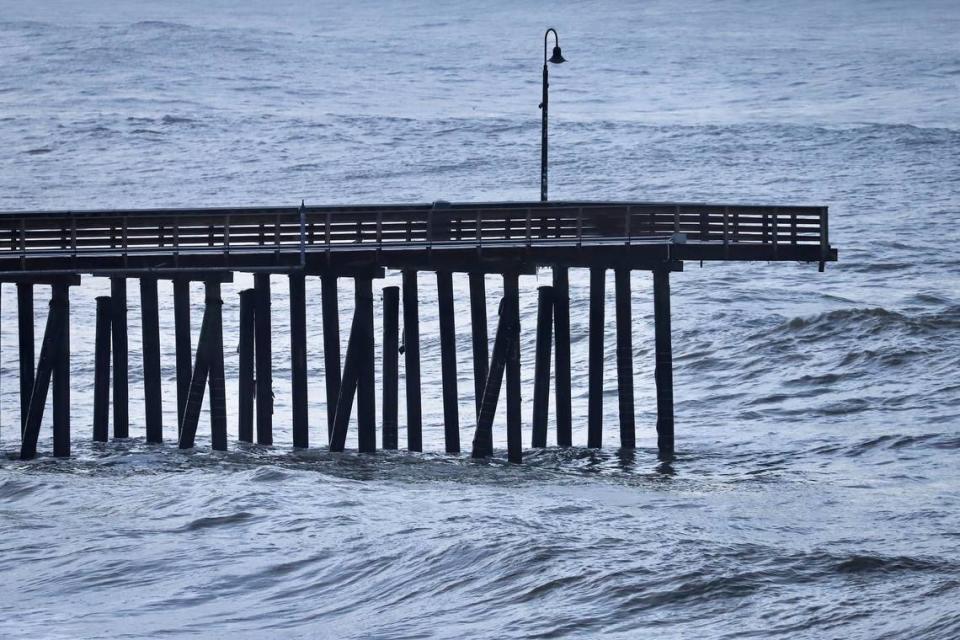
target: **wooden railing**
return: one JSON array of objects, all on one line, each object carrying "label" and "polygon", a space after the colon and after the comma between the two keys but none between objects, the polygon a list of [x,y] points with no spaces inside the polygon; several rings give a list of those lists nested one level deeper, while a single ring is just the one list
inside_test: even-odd
[{"label": "wooden railing", "polygon": [[322,251],[458,246],[531,246],[539,244],[640,244],[672,238],[694,243],[785,245],[818,245],[825,260],[830,258],[826,207],[785,207],[693,204],[571,202],[515,203],[319,207],[288,207],[174,210],[129,210],[62,212],[0,213],[0,256],[28,258],[37,255],[59,255],[211,252]]}]

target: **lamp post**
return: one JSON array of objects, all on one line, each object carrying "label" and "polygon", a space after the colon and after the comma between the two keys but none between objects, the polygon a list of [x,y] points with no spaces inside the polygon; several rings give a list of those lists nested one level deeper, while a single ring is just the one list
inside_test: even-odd
[{"label": "lamp post", "polygon": [[[558,34],[554,28],[547,28],[544,37],[544,57],[542,91],[542,100],[540,107],[542,114],[541,164],[541,201],[547,202],[548,171],[548,144],[547,140],[548,116],[548,63],[557,64],[565,62],[560,50]],[[551,58],[547,59],[547,48],[548,36],[552,32],[556,41]]]}]

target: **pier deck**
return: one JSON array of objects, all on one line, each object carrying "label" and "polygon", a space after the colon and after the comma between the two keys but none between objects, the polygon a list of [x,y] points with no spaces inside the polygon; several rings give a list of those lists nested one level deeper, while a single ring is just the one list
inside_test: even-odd
[{"label": "pier deck", "polygon": [[[376,450],[376,436],[372,278],[381,277],[385,268],[402,270],[408,450],[421,450],[419,347],[416,272],[433,271],[437,273],[440,311],[452,316],[454,305],[450,273],[470,273],[476,413],[473,456],[491,455],[493,418],[505,375],[506,379],[508,458],[518,462],[522,456],[517,275],[547,266],[553,270],[554,285],[539,290],[532,444],[544,447],[553,351],[557,445],[571,445],[568,268],[591,269],[588,446],[599,447],[602,439],[604,270],[616,271],[617,366],[622,448],[635,446],[629,271],[646,270],[653,272],[656,345],[657,427],[660,456],[669,458],[674,452],[669,272],[681,270],[684,261],[802,261],[824,265],[838,258],[829,243],[827,207],[624,202],[561,202],[441,203],[428,204],[24,212],[0,213],[0,281],[18,284],[22,458],[34,456],[48,389],[52,383],[54,455],[70,453],[69,348],[69,290],[85,274],[111,277],[111,296],[98,299],[93,439],[107,439],[111,351],[114,437],[128,437],[127,386],[126,279],[139,278],[142,314],[146,436],[149,442],[163,442],[156,280],[173,279],[176,329],[179,447],[192,448],[205,390],[210,392],[212,447],[227,448],[220,285],[236,272],[257,273],[254,290],[241,292],[240,385],[247,390],[256,384],[256,411],[252,393],[239,394],[240,440],[253,440],[255,419],[257,442],[272,445],[272,373],[270,369],[270,273],[286,274],[290,278],[294,447],[308,447],[305,315],[305,276],[321,276],[329,447],[343,450],[355,396],[359,398],[357,422],[360,451]],[[441,354],[446,451],[460,452],[454,324],[441,317]],[[383,447],[397,448],[398,359],[391,356],[383,365]],[[357,302],[345,357],[340,359],[337,278],[353,277]],[[491,354],[485,324],[484,272],[503,275],[504,293]],[[50,309],[39,360],[34,360],[33,287],[39,283],[52,286]],[[190,344],[189,281],[206,282],[205,312],[197,349]],[[384,345],[397,345],[400,291],[389,286],[384,293]]]}]

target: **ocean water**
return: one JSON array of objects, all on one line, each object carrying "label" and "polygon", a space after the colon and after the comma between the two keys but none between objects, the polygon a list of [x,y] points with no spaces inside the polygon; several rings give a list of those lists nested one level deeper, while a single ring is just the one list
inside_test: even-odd
[{"label": "ocean water", "polygon": [[[568,64],[551,68],[551,197],[826,204],[840,261],[821,273],[807,264],[693,264],[672,278],[678,456],[671,464],[656,461],[651,282],[648,273],[633,274],[638,450],[618,451],[612,292],[609,286],[604,450],[586,450],[587,273],[571,271],[575,448],[526,451],[523,466],[506,463],[502,407],[492,461],[444,455],[434,280],[420,275],[425,453],[327,454],[320,322],[309,325],[311,450],[291,452],[288,310],[283,277],[273,278],[275,448],[236,445],[237,291],[252,281],[242,274],[223,290],[231,451],[212,454],[205,416],[195,451],[175,449],[172,293],[161,285],[166,446],[143,443],[138,290],[130,284],[131,440],[91,445],[93,300],[108,284],[90,277],[72,291],[73,459],[53,460],[45,424],[37,461],[19,462],[15,291],[3,284],[0,315],[0,636],[14,638],[290,637],[295,638],[956,638],[960,636],[960,49],[960,6],[955,2],[779,2],[772,0],[661,2],[474,2],[132,1],[0,0],[0,210],[266,204],[497,200],[538,198],[541,35],[556,26]],[[474,418],[465,277],[457,276],[461,439],[470,442]],[[529,442],[536,284],[550,278],[547,272],[521,279],[525,441]],[[344,339],[352,303],[351,283],[341,281]],[[319,283],[310,280],[308,316],[319,317]],[[501,283],[488,279],[491,324]],[[48,291],[37,289],[38,341]],[[202,297],[194,295],[196,332]]]}]

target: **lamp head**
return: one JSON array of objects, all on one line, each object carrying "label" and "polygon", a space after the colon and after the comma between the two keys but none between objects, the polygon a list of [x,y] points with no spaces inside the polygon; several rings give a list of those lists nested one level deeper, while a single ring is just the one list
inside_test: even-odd
[{"label": "lamp head", "polygon": [[548,62],[555,64],[560,64],[566,61],[561,54],[561,50],[559,46],[555,46],[553,49],[552,55]]}]

